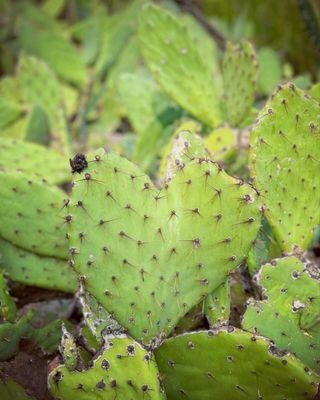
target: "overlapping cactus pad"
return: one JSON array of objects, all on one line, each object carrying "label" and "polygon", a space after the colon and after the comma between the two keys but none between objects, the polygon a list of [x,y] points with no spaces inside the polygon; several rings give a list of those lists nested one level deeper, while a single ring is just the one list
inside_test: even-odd
[{"label": "overlapping cactus pad", "polygon": [[109,338],[106,347],[94,361],[92,367],[86,370],[80,372],[76,371],[71,371],[65,366],[61,366],[52,371],[49,377],[49,383],[51,391],[55,398],[66,400],[72,400],[76,398],[80,400],[93,400],[97,399],[106,400],[112,399],[123,400],[131,399],[134,400],[143,400],[147,399],[154,400],[166,399],[162,393],[158,377],[158,370],[153,356],[147,352],[136,342],[125,336],[119,337]]},{"label": "overlapping cactus pad", "polygon": [[209,58],[201,57],[198,50],[196,41],[179,19],[162,8],[149,4],[144,7],[140,15],[139,38],[144,59],[148,67],[165,92],[180,105],[200,120],[214,127],[221,122],[221,118],[219,84],[214,80],[213,73],[217,71],[211,71],[212,64]]},{"label": "overlapping cactus pad", "polygon": [[301,361],[290,355],[279,355],[272,345],[266,339],[232,328],[228,330],[189,333],[169,339],[156,352],[156,358],[163,381],[168,400],[183,399],[202,400],[223,399],[238,400],[244,399],[285,400],[313,399],[317,391],[319,377],[305,368]]},{"label": "overlapping cactus pad", "polygon": [[22,283],[26,285],[31,285],[56,290],[73,293],[77,290],[78,284],[76,275],[72,268],[68,265],[66,260],[59,259],[54,257],[47,257],[28,251],[16,246],[9,242],[0,238],[0,250],[1,254],[0,265],[0,269],[4,270],[12,280]]},{"label": "overlapping cactus pad", "polygon": [[209,160],[197,159],[189,163],[174,176],[169,185],[160,190],[154,187],[150,179],[131,163],[113,153],[106,154],[102,151],[88,155],[88,167],[76,180],[68,210],[70,245],[69,253],[77,273],[82,276],[85,289],[97,299],[134,338],[147,342],[160,333],[168,334],[174,327],[177,321],[193,306],[197,304],[224,281],[228,272],[238,266],[246,255],[257,233],[260,219],[259,201],[254,190],[242,182],[230,177]]},{"label": "overlapping cactus pad", "polygon": [[67,182],[71,180],[68,162],[65,157],[55,151],[34,143],[27,142],[22,140],[6,138],[0,137],[0,170],[9,171],[20,171],[26,174],[34,174],[45,178],[52,184],[59,184]]},{"label": "overlapping cactus pad", "polygon": [[243,119],[247,116],[254,100],[257,77],[258,65],[253,47],[250,42],[244,40],[239,43],[235,44],[228,42],[223,61],[223,70],[224,92],[223,98],[227,119],[231,124],[236,126],[241,123]]},{"label": "overlapping cactus pad", "polygon": [[319,194],[320,182],[319,168],[320,164],[320,124],[319,120],[320,108],[319,104],[290,83],[279,88],[259,115],[258,122],[251,135],[251,142],[250,163],[256,186],[261,192],[266,208],[266,215],[283,250],[291,251],[296,246],[303,250],[307,248],[311,241],[316,227],[320,220],[320,198]]},{"label": "overlapping cactus pad", "polygon": [[227,281],[217,288],[214,292],[207,296],[204,304],[205,312],[206,317],[210,326],[210,327],[228,324],[229,316],[230,318],[231,301],[230,286],[228,281]]},{"label": "overlapping cactus pad", "polygon": [[287,257],[275,261],[262,267],[261,271],[257,274],[258,284],[262,287],[265,300],[259,301],[250,301],[248,308],[244,316],[243,327],[247,330],[253,331],[272,339],[278,348],[292,352],[304,362],[308,367],[320,373],[320,268],[312,265],[305,265],[298,259],[294,257]]},{"label": "overlapping cactus pad", "polygon": [[0,172],[0,178],[1,182],[0,191],[1,202],[0,213],[0,234],[3,238],[24,249],[41,255],[52,256],[60,258],[65,258],[67,252],[67,248],[65,236],[67,221],[62,218],[59,214],[63,208],[64,194],[61,190],[48,184],[45,180],[32,176],[30,178],[18,172]]},{"label": "overlapping cactus pad", "polygon": [[204,146],[203,140],[197,133],[200,127],[200,126],[196,121],[190,120],[184,122],[179,125],[170,141],[166,147],[163,154],[159,171],[159,175],[165,180],[170,180],[186,163],[195,158],[205,158],[209,155]]}]

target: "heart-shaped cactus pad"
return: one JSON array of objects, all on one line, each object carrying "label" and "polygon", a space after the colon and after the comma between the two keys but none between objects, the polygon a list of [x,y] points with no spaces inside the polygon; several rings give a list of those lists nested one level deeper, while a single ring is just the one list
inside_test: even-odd
[{"label": "heart-shaped cactus pad", "polygon": [[178,171],[169,184],[161,189],[156,188],[148,177],[139,168],[120,156],[100,150],[88,156],[88,167],[76,178],[68,208],[68,219],[71,263],[80,276],[86,290],[97,299],[134,338],[149,343],[152,338],[165,336],[171,332],[179,318],[225,281],[228,273],[238,267],[248,252],[256,236],[260,223],[260,203],[254,190],[244,183],[229,176],[210,160],[195,159]]}]

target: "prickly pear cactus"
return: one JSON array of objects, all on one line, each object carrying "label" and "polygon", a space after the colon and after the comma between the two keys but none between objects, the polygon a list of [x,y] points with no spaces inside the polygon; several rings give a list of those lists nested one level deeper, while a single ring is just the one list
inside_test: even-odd
[{"label": "prickly pear cactus", "polygon": [[320,220],[319,194],[320,182],[319,168],[320,158],[320,149],[319,118],[320,108],[319,104],[290,83],[278,88],[277,92],[273,95],[259,115],[257,124],[253,130],[250,140],[250,163],[254,184],[261,193],[266,209],[266,216],[282,249],[290,252],[295,246],[302,250],[307,248],[313,237],[315,229]]},{"label": "prickly pear cactus", "polygon": [[160,165],[159,172],[160,177],[165,181],[170,180],[180,169],[184,168],[185,164],[195,158],[207,158],[208,154],[205,149],[202,138],[197,133],[200,129],[200,124],[192,120],[181,123],[175,131],[172,138],[165,148]]},{"label": "prickly pear cactus", "polygon": [[66,257],[67,249],[65,235],[68,218],[64,221],[63,216],[59,217],[59,212],[63,208],[64,200],[64,193],[59,189],[50,185],[43,179],[37,178],[31,175],[30,178],[19,172],[0,172],[0,178],[1,182],[0,191],[1,206],[0,211],[0,233],[3,238],[24,249],[41,255],[57,257],[62,259]]},{"label": "prickly pear cactus", "polygon": [[228,323],[230,314],[231,303],[231,299],[230,288],[228,281],[227,281],[213,291],[213,293],[209,294],[205,301],[204,306],[204,312],[210,326],[211,327],[229,324]]},{"label": "prickly pear cactus", "polygon": [[109,338],[105,349],[94,359],[93,364],[89,369],[80,372],[74,371],[69,371],[65,366],[61,366],[53,370],[49,376],[49,383],[51,392],[55,398],[72,399],[76,396],[80,400],[103,399],[107,400],[113,398],[120,400],[132,399],[133,400],[143,400],[147,398],[151,400],[162,399],[166,399],[161,390],[158,378],[158,370],[153,356],[141,347],[142,346],[125,335],[117,337]]},{"label": "prickly pear cactus", "polygon": [[[22,97],[25,103],[29,106],[38,106],[43,109],[47,116],[50,124],[50,134],[52,142],[52,146],[68,155],[69,142],[67,125],[64,111],[62,103],[62,97],[60,85],[54,74],[44,62],[32,56],[22,55],[19,59],[17,70],[17,77]],[[33,79],[36,75],[37,79]]]},{"label": "prickly pear cactus", "polygon": [[249,273],[253,276],[260,269],[261,265],[274,259],[282,256],[282,252],[280,247],[278,243],[273,236],[271,229],[265,218],[262,218],[261,223],[261,227],[259,231],[256,239],[248,255],[246,264],[248,268]]},{"label": "prickly pear cactus", "polygon": [[165,129],[174,122],[174,120],[181,116],[181,111],[159,88],[146,71],[139,70],[135,73],[129,73],[123,74],[119,80],[118,85],[121,101],[125,108],[125,112],[134,128],[137,135],[136,147],[133,156],[133,160],[141,165],[143,169],[150,169],[160,150],[172,132],[172,129]]},{"label": "prickly pear cactus", "polygon": [[55,72],[61,79],[81,87],[87,81],[86,72],[80,56],[72,44],[63,36],[52,31],[38,30],[29,23],[22,22],[18,44],[20,48],[29,54],[45,61]]},{"label": "prickly pear cactus", "polygon": [[237,143],[237,136],[236,131],[227,126],[223,126],[213,130],[209,135],[204,138],[204,145],[212,155],[212,159],[216,161],[225,161],[229,159],[235,152],[236,147]]},{"label": "prickly pear cactus", "polygon": [[15,355],[19,350],[19,344],[21,337],[27,337],[30,324],[34,313],[30,312],[23,316],[15,323],[7,322],[0,324],[0,362],[8,359]]},{"label": "prickly pear cactus", "polygon": [[82,312],[84,317],[84,321],[86,325],[90,330],[96,341],[101,345],[103,344],[105,335],[113,333],[123,333],[121,326],[113,319],[111,314],[106,311],[96,300],[93,296],[86,292],[82,286],[80,286],[79,297],[82,308]]},{"label": "prickly pear cactus", "polygon": [[62,355],[64,364],[67,369],[71,371],[76,369],[79,363],[80,359],[79,349],[78,349],[74,338],[72,334],[68,331],[64,325],[62,325],[62,336],[61,340],[60,351]]},{"label": "prickly pear cactus", "polygon": [[155,352],[156,359],[161,374],[168,399],[178,399],[189,398],[195,400],[200,400],[225,398],[234,400],[246,398],[251,399],[277,400],[288,399],[293,400],[312,399],[316,393],[319,380],[318,376],[305,368],[301,361],[290,355],[280,355],[266,339],[230,327],[228,330],[195,332],[186,334],[169,339]]},{"label": "prickly pear cactus", "polygon": [[148,342],[157,335],[168,334],[174,327],[179,318],[216,288],[224,282],[229,271],[237,268],[248,251],[257,233],[260,217],[259,202],[252,188],[230,177],[209,160],[195,159],[178,172],[167,186],[160,190],[155,188],[150,179],[133,164],[113,153],[106,154],[101,150],[87,156],[88,166],[75,182],[68,210],[71,263],[79,275],[83,277],[84,287],[135,338]]},{"label": "prickly pear cactus", "polygon": [[13,380],[9,378],[10,379],[0,379],[0,387],[1,399],[4,400],[37,400],[33,397],[28,395],[23,387]]},{"label": "prickly pear cactus", "polygon": [[308,94],[312,97],[317,101],[319,102],[320,100],[320,83],[316,83],[308,90]]},{"label": "prickly pear cactus", "polygon": [[0,129],[4,128],[19,119],[23,113],[23,110],[21,106],[17,103],[1,97],[0,100]]},{"label": "prickly pear cactus", "polygon": [[229,42],[227,44],[222,67],[224,87],[223,102],[226,112],[226,120],[234,126],[239,125],[249,112],[254,100],[258,66],[253,46],[247,40],[243,40],[236,44]]},{"label": "prickly pear cactus", "polygon": [[3,319],[3,321],[14,322],[16,318],[17,310],[15,303],[11,297],[8,290],[5,278],[2,272],[0,272],[0,319]]},{"label": "prickly pear cactus", "polygon": [[27,251],[20,248],[3,239],[0,238],[0,269],[5,271],[13,281],[22,283],[26,285],[30,285],[39,287],[71,293],[76,291],[78,286],[77,277],[75,273],[65,260],[61,260],[57,258],[41,256],[32,252]]},{"label": "prickly pear cactus", "polygon": [[294,257],[287,257],[282,259],[278,259],[262,267],[257,276],[257,283],[262,287],[263,301],[250,301],[242,323],[244,328],[270,338],[278,348],[292,352],[310,368],[320,373],[320,334],[319,330],[320,312],[320,275],[319,268],[314,267],[305,265],[298,259]]},{"label": "prickly pear cactus", "polygon": [[0,138],[0,170],[11,172],[12,171],[20,171],[27,175],[34,174],[45,178],[52,184],[60,184],[65,183],[71,180],[68,163],[62,155],[54,151],[34,143],[29,143],[23,140],[6,138]]},{"label": "prickly pear cactus", "polygon": [[198,119],[214,127],[218,125],[222,119],[219,103],[220,99],[219,86],[214,80],[211,62],[200,56],[195,39],[186,28],[179,18],[159,7],[149,4],[144,7],[140,15],[139,36],[142,54],[149,69],[164,91],[182,107],[187,110]]}]

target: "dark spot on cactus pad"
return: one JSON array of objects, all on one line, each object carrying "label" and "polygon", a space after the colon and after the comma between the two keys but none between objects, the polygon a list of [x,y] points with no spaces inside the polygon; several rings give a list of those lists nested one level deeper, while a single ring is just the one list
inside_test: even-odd
[{"label": "dark spot on cactus pad", "polygon": [[103,381],[102,379],[101,381],[97,382],[96,387],[99,389],[103,390],[105,387],[106,386],[104,382]]},{"label": "dark spot on cactus pad", "polygon": [[84,169],[88,167],[88,163],[84,154],[79,153],[75,155],[76,156],[72,159],[69,159],[69,162],[71,167],[72,173],[81,173]]}]

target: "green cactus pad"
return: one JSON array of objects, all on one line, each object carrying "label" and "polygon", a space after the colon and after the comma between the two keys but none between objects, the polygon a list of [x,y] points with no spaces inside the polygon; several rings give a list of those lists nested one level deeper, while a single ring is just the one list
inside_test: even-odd
[{"label": "green cactus pad", "polygon": [[216,87],[218,93],[222,93],[223,87],[223,80],[221,74],[219,62],[220,62],[220,57],[218,45],[210,34],[199,22],[194,16],[189,13],[184,13],[179,15],[179,18],[187,30],[189,35],[193,38],[197,49],[201,57],[204,61],[213,75]]},{"label": "green cactus pad", "polygon": [[62,336],[60,348],[60,351],[62,355],[64,364],[67,369],[71,371],[76,369],[80,359],[79,349],[78,349],[76,344],[75,339],[72,334],[68,331],[64,325],[62,325]]},{"label": "green cactus pad", "polygon": [[74,47],[66,38],[51,31],[39,30],[33,27],[28,23],[22,23],[19,40],[19,45],[25,52],[45,61],[55,72],[61,79],[79,86],[81,86],[85,84],[87,78],[85,69],[80,56]]},{"label": "green cactus pad", "polygon": [[260,218],[259,203],[254,190],[245,184],[228,176],[211,161],[199,159],[190,162],[174,176],[170,184],[161,190],[155,188],[149,178],[133,164],[113,153],[105,154],[103,149],[87,156],[89,166],[75,183],[70,204],[67,211],[71,218],[69,233],[71,262],[79,275],[83,277],[85,289],[95,297],[133,337],[147,342],[160,333],[168,334],[182,315],[202,300],[225,280],[229,271],[237,268],[249,250],[258,230]]},{"label": "green cactus pad", "polygon": [[233,155],[235,151],[237,144],[237,136],[236,131],[227,126],[223,126],[212,131],[209,135],[204,138],[204,144],[208,150],[212,154],[212,158],[216,161],[225,161]]},{"label": "green cactus pad", "polygon": [[228,324],[230,313],[231,305],[230,299],[231,301],[230,287],[228,281],[224,283],[216,289],[215,289],[213,293],[209,294],[205,301],[204,306],[204,312],[210,326],[211,327]]},{"label": "green cactus pad", "polygon": [[118,86],[122,104],[124,105],[125,111],[137,135],[137,139],[135,151],[133,155],[133,160],[138,163],[144,169],[149,169],[164,143],[165,143],[171,133],[172,129],[166,129],[167,126],[172,124],[174,120],[181,116],[181,112],[159,88],[159,87],[144,70],[138,72],[129,74],[130,73],[123,74],[118,82]]},{"label": "green cactus pad", "polygon": [[149,69],[164,91],[181,106],[200,120],[215,128],[222,120],[219,102],[219,86],[214,80],[211,62],[200,56],[195,39],[179,19],[165,10],[154,5],[148,5],[143,8],[140,16],[139,37],[141,44],[142,55]]},{"label": "green cactus pad", "polygon": [[0,324],[0,362],[8,359],[15,355],[19,350],[19,343],[21,338],[27,336],[27,334],[33,314],[34,313],[30,312],[29,313],[20,318],[16,323],[7,322]]},{"label": "green cactus pad", "polygon": [[[60,85],[55,75],[44,62],[32,56],[22,55],[19,59],[17,70],[17,77],[24,102],[29,106],[38,106],[44,110],[50,123],[50,129],[52,146],[60,150],[61,152],[68,153],[69,142],[67,126],[65,115],[62,102],[62,93]],[[36,75],[37,79],[33,79]]]},{"label": "green cactus pad", "polygon": [[0,178],[1,182],[0,191],[1,206],[0,211],[0,234],[3,238],[24,249],[41,255],[52,256],[60,258],[66,258],[67,250],[65,235],[68,220],[59,215],[64,205],[64,193],[59,189],[50,185],[44,180],[33,176],[27,177],[23,174],[19,172],[0,172]]},{"label": "green cactus pad", "polygon": [[320,100],[320,83],[317,83],[312,86],[311,87],[308,91],[309,95],[313,97],[315,100],[319,102]]},{"label": "green cactus pad", "polygon": [[165,148],[163,153],[159,171],[159,175],[164,181],[169,180],[182,168],[183,168],[186,163],[195,158],[205,158],[208,156],[208,152],[206,152],[202,138],[197,133],[200,129],[200,123],[190,120],[181,123],[175,131],[170,141]]},{"label": "green cactus pad", "polygon": [[69,163],[61,154],[37,144],[33,143],[29,143],[18,139],[0,138],[0,170],[4,170],[9,172],[14,171],[20,171],[26,174],[35,174],[45,178],[52,184],[60,184],[65,183],[71,180]]},{"label": "green cactus pad", "polygon": [[293,400],[312,399],[316,393],[319,377],[310,371],[306,372],[303,364],[297,359],[291,355],[279,356],[267,340],[230,327],[228,330],[189,333],[168,340],[157,350],[155,354],[166,392],[168,400],[188,398],[194,400],[228,399],[237,400],[243,399],[254,400],[258,399],[269,400],[279,400],[288,399]]},{"label": "green cactus pad", "polygon": [[259,49],[257,54],[258,58],[259,67],[258,76],[258,89],[262,94],[269,95],[275,90],[277,85],[281,83],[282,75],[281,65],[281,61],[276,51],[269,47],[264,47]]},{"label": "green cactus pad", "polygon": [[0,238],[0,268],[6,272],[13,281],[19,282],[24,284],[71,293],[73,293],[77,290],[78,284],[76,275],[72,268],[68,265],[66,261],[51,257],[40,256],[34,253],[27,251],[15,246],[9,242]]},{"label": "green cactus pad", "polygon": [[22,111],[23,111],[20,105],[19,104],[1,97],[0,100],[0,129],[5,127],[13,123],[22,115]]},{"label": "green cactus pad", "polygon": [[5,321],[12,322],[14,322],[16,318],[17,310],[15,303],[11,297],[8,290],[5,278],[2,272],[0,272],[0,320],[1,318]]},{"label": "green cactus pad", "polygon": [[223,101],[226,112],[228,122],[235,126],[239,125],[245,117],[249,114],[254,98],[257,76],[257,63],[255,53],[252,45],[247,41],[244,40],[236,44],[229,42],[227,44],[226,50],[223,61],[223,72],[224,90]]},{"label": "green cactus pad", "polygon": [[47,115],[44,110],[40,107],[36,105],[32,109],[29,114],[26,122],[25,137],[24,137],[26,141],[35,143],[46,146],[50,146],[50,123]]},{"label": "green cactus pad", "polygon": [[129,399],[136,400],[143,400],[147,399],[154,400],[166,399],[161,391],[158,379],[158,372],[156,364],[152,355],[144,350],[138,343],[127,337],[123,336],[119,337],[110,338],[104,350],[94,359],[92,367],[84,371],[79,372],[75,371],[69,371],[65,366],[61,366],[53,370],[49,376],[49,385],[54,398],[73,399],[75,395],[79,400],[93,400],[97,399],[106,400],[112,399],[123,400]]},{"label": "green cactus pad", "polygon": [[278,88],[277,92],[273,95],[259,115],[257,124],[253,130],[250,140],[251,148],[249,157],[254,184],[262,195],[266,208],[266,216],[282,249],[291,252],[294,246],[302,250],[306,249],[312,240],[316,226],[319,224],[320,218],[319,195],[320,181],[319,167],[320,159],[320,123],[319,119],[320,107],[316,101],[310,98],[302,91],[290,83]]},{"label": "green cactus pad", "polygon": [[79,296],[83,315],[85,324],[90,330],[96,341],[101,345],[103,344],[104,334],[108,334],[116,332],[119,333],[122,329],[121,327],[103,307],[97,302],[95,298],[84,290],[82,286],[80,289]]},{"label": "green cactus pad", "polygon": [[278,243],[274,238],[270,227],[265,218],[262,218],[261,228],[260,229],[254,244],[251,249],[248,255],[247,260],[247,265],[249,273],[253,276],[260,269],[261,265],[266,263],[270,261],[275,258],[281,257],[282,253],[281,249]]},{"label": "green cactus pad", "polygon": [[33,397],[28,395],[25,391],[25,389],[13,380],[9,378],[4,380],[0,379],[0,386],[1,400],[37,400]]},{"label": "green cactus pad", "polygon": [[320,320],[320,276],[318,267],[318,280],[312,273],[312,267],[304,264],[298,259],[294,257],[286,257],[275,261],[262,267],[257,276],[258,284],[262,287],[265,300],[259,301],[250,301],[242,323],[244,328],[270,338],[279,349],[287,350],[293,353],[309,367],[316,371],[320,372],[320,333],[314,331]]},{"label": "green cactus pad", "polygon": [[7,322],[0,324],[0,361],[4,361],[12,357],[19,352],[19,343],[22,338],[27,339],[31,341],[47,353],[51,353],[56,351],[61,337],[61,332],[62,320],[55,320],[40,328],[33,327],[32,322],[35,314],[34,310],[30,310],[27,314],[23,316],[15,323]]}]

